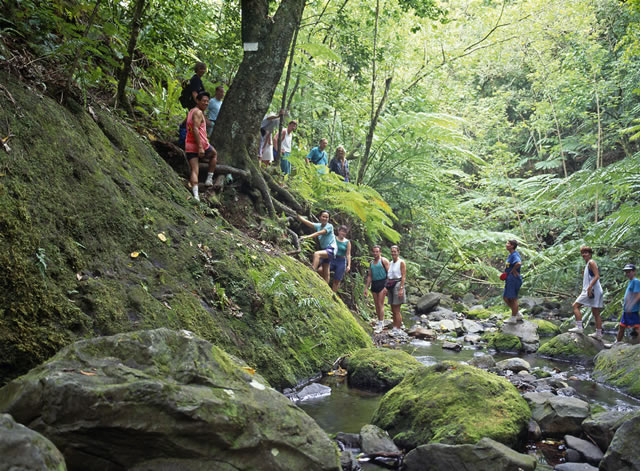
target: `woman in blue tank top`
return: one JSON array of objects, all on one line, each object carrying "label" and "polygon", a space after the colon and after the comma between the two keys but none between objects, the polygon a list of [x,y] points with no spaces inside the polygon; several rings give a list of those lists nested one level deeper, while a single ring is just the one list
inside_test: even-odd
[{"label": "woman in blue tank top", "polygon": [[335,293],[338,290],[340,283],[344,277],[345,273],[350,271],[351,259],[351,242],[346,237],[348,230],[347,226],[341,225],[338,229],[338,235],[336,239],[337,250],[335,258],[330,264],[330,271],[334,272],[334,276],[332,284],[332,288]]},{"label": "woman in blue tank top", "polygon": [[315,231],[313,234],[301,236],[300,240],[311,238],[317,238],[321,249],[314,253],[312,266],[314,271],[317,271],[322,261],[322,270],[321,274],[327,283],[329,283],[330,275],[330,262],[334,259],[337,246],[333,226],[329,223],[330,211],[322,210],[319,216],[320,223],[313,223],[299,215],[297,215],[298,220]]},{"label": "woman in blue tank top", "polygon": [[375,245],[372,249],[372,253],[374,258],[370,263],[364,293],[365,297],[368,296],[368,290],[371,285],[378,322],[377,326],[374,332],[380,333],[383,327],[384,313],[385,287],[388,269],[389,269],[389,261],[385,258],[381,256],[381,249],[379,245]]}]

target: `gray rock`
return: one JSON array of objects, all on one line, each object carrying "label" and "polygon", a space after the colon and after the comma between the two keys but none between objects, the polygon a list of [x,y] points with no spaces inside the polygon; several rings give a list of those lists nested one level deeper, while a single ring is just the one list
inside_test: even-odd
[{"label": "gray rock", "polygon": [[482,305],[474,305],[469,308],[469,312],[481,310],[483,310],[486,308]]},{"label": "gray rock", "polygon": [[469,334],[464,336],[464,341],[470,343],[474,345],[478,344],[482,342],[482,338],[480,335],[474,334]]},{"label": "gray rock", "polygon": [[602,343],[584,334],[567,332],[556,336],[546,343],[539,349],[538,354],[546,356],[568,360],[586,362],[591,362],[596,354],[604,348]]},{"label": "gray rock", "polygon": [[458,343],[454,342],[446,341],[442,343],[442,348],[445,349],[457,351],[461,351],[462,349],[462,345]]},{"label": "gray rock", "polygon": [[416,325],[412,326],[410,330],[408,331],[408,335],[421,339],[427,340],[436,339],[437,335],[434,330],[425,328],[416,324]]},{"label": "gray rock", "polygon": [[620,389],[633,396],[640,398],[640,345],[618,344],[608,350],[603,350],[595,357],[595,366],[593,375],[596,380],[605,382]]},{"label": "gray rock", "polygon": [[598,468],[597,468],[585,463],[564,463],[557,465],[554,469],[554,471],[598,471]]},{"label": "gray rock", "polygon": [[474,305],[475,302],[476,304],[476,299],[475,295],[472,294],[474,293],[467,293],[463,296],[462,301],[463,303],[470,306]]},{"label": "gray rock", "polygon": [[567,434],[571,434],[578,435],[581,431],[581,423],[589,414],[589,404],[581,400],[574,397],[567,397],[557,396],[549,392],[529,392],[523,396],[528,403],[531,409],[533,419],[539,424],[543,434],[549,436],[560,437]]},{"label": "gray rock", "polygon": [[567,462],[576,463],[582,463],[586,460],[583,460],[581,455],[577,450],[571,449],[567,449],[566,452],[566,460]]},{"label": "gray rock", "polygon": [[362,451],[367,454],[384,453],[400,453],[400,451],[391,438],[390,438],[388,433],[375,425],[368,424],[363,426],[360,432]]},{"label": "gray rock", "polygon": [[290,397],[294,402],[311,400],[327,396],[331,394],[331,388],[327,386],[317,383],[313,383],[306,386],[301,390],[297,392],[294,396]]},{"label": "gray rock", "polygon": [[525,309],[530,309],[534,307],[535,306],[540,305],[544,303],[544,299],[543,298],[531,297],[523,297],[519,299],[519,306],[520,306]]},{"label": "gray rock", "polygon": [[340,457],[340,462],[342,471],[359,471],[361,468],[357,459],[350,450],[342,450]]},{"label": "gray rock", "polygon": [[511,358],[497,362],[496,367],[504,371],[509,369],[515,373],[522,371],[527,371],[531,370],[530,364],[526,361],[517,357],[513,357],[515,358]]},{"label": "gray rock", "polygon": [[538,424],[532,418],[529,422],[528,427],[528,439],[532,441],[539,441],[542,436],[542,433],[540,428]]},{"label": "gray rock", "polygon": [[594,414],[583,421],[582,426],[583,430],[591,439],[595,441],[602,450],[607,450],[613,438],[616,431],[623,423],[637,415],[640,415],[638,411],[631,412],[615,411],[605,411]]},{"label": "gray rock", "polygon": [[336,440],[342,443],[346,448],[357,449],[361,449],[361,438],[359,434],[354,433],[350,433],[338,432],[336,435]]},{"label": "gray rock", "polygon": [[537,333],[538,325],[532,322],[524,320],[526,321],[511,324],[505,323],[501,329],[501,333],[509,335],[513,335],[519,338],[522,343],[524,351],[530,353],[537,351],[539,344],[539,337]]},{"label": "gray rock", "polygon": [[564,438],[568,448],[578,451],[585,462],[598,466],[604,455],[600,449],[597,446],[590,442],[571,435],[565,435]]},{"label": "gray rock", "polygon": [[533,471],[536,467],[536,459],[531,456],[519,453],[498,442],[484,437],[476,445],[459,445],[429,444],[420,446],[414,449],[407,454],[404,461],[404,471],[425,471],[444,470],[455,471],[459,470],[472,471]]},{"label": "gray rock", "polygon": [[492,355],[482,353],[484,354],[475,355],[468,363],[473,366],[484,369],[488,369],[494,367],[496,363]]},{"label": "gray rock", "polygon": [[462,321],[463,327],[467,333],[472,334],[476,334],[484,331],[484,327],[480,324],[479,323],[469,319],[465,319]]},{"label": "gray rock", "polygon": [[0,414],[0,471],[63,471],[67,469],[63,456],[53,443],[40,434],[18,423],[8,414]]},{"label": "gray rock", "polygon": [[428,293],[420,298],[416,306],[416,312],[419,314],[427,313],[434,309],[439,303],[442,296],[442,294],[438,293]]},{"label": "gray rock", "polygon": [[439,321],[448,320],[453,321],[457,320],[458,313],[449,309],[440,306],[428,314],[428,319],[434,321]]},{"label": "gray rock", "polygon": [[0,389],[0,409],[10,412],[16,420],[47,436],[63,453],[70,470],[103,470],[126,469],[138,471],[182,469],[251,470],[257,469],[300,470],[339,470],[339,462],[334,444],[313,420],[284,396],[267,385],[260,376],[244,370],[219,348],[185,331],[177,332],[165,329],[126,333],[76,342],[62,350],[50,360]]},{"label": "gray rock", "polygon": [[617,430],[609,447],[606,452],[603,460],[600,465],[600,471],[640,471],[640,454],[638,451],[638,437],[640,437],[640,415],[632,418],[621,425]]}]

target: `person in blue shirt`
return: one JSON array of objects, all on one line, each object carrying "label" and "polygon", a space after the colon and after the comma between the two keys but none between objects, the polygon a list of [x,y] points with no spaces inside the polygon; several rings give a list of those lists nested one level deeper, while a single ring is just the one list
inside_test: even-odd
[{"label": "person in blue shirt", "polygon": [[307,163],[311,162],[315,165],[322,166],[328,165],[328,161],[327,154],[324,150],[329,142],[324,138],[319,141],[319,145],[313,148],[306,157]]},{"label": "person in blue shirt", "polygon": [[620,323],[615,344],[621,342],[626,328],[631,328],[640,336],[640,281],[636,277],[636,268],[634,264],[628,263],[623,269],[629,281],[626,290],[623,302],[623,312]]},{"label": "person in blue shirt", "polygon": [[209,102],[207,109],[207,136],[211,139],[216,120],[220,110],[225,93],[224,85],[219,85],[215,90],[215,95]]},{"label": "person in blue shirt", "polygon": [[509,253],[504,272],[506,274],[505,287],[503,293],[503,298],[505,302],[511,309],[511,317],[505,322],[511,324],[519,321],[523,321],[523,316],[519,313],[518,298],[518,293],[522,283],[522,279],[520,275],[521,261],[520,255],[516,250],[518,244],[516,240],[509,240],[506,244],[506,248]]},{"label": "person in blue shirt", "polygon": [[312,266],[314,271],[317,271],[322,261],[322,276],[328,284],[330,280],[330,265],[334,258],[337,251],[337,245],[333,226],[329,222],[330,215],[328,210],[322,210],[319,216],[320,223],[313,223],[301,216],[297,215],[298,220],[316,232],[309,235],[300,236],[300,240],[311,238],[317,238],[321,249],[314,253]]}]

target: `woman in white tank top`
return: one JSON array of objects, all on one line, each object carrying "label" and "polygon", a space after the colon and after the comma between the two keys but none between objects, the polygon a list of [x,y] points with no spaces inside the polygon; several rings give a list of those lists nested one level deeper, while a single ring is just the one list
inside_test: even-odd
[{"label": "woman in white tank top", "polygon": [[589,336],[601,340],[602,336],[602,320],[600,314],[603,304],[603,291],[599,280],[600,276],[597,264],[592,258],[593,252],[592,248],[587,246],[582,246],[580,250],[582,256],[586,263],[583,274],[583,284],[582,291],[572,306],[576,321],[576,327],[569,330],[570,332],[583,333],[581,306],[591,307],[596,323],[596,332]]},{"label": "woman in white tank top", "polygon": [[392,259],[389,263],[389,268],[387,274],[387,285],[386,285],[388,300],[392,311],[393,325],[392,336],[399,334],[402,326],[401,305],[405,303],[405,293],[406,265],[404,261],[399,258],[399,248],[392,245],[391,250]]}]

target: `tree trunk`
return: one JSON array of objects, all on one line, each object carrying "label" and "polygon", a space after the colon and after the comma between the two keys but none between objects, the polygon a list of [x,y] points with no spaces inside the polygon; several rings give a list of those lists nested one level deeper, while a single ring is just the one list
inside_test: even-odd
[{"label": "tree trunk", "polygon": [[129,102],[126,96],[126,87],[131,69],[131,66],[141,26],[141,21],[144,10],[146,6],[146,0],[136,0],[132,22],[130,36],[128,45],[127,54],[123,60],[123,66],[119,76],[118,89],[116,99],[117,106],[124,108],[130,108]]},{"label": "tree trunk", "polygon": [[[258,166],[257,153],[260,136],[259,130],[261,122],[270,105],[285,64],[294,32],[301,20],[306,0],[282,0],[273,18],[268,16],[268,0],[242,0],[242,35],[245,48],[244,56],[237,73],[226,95],[214,128],[213,142],[215,142],[220,162],[239,168],[249,170],[251,175],[249,183],[252,187],[259,189],[266,209],[272,214],[273,207],[267,186]],[[252,52],[246,43],[257,43],[257,50]]]}]

